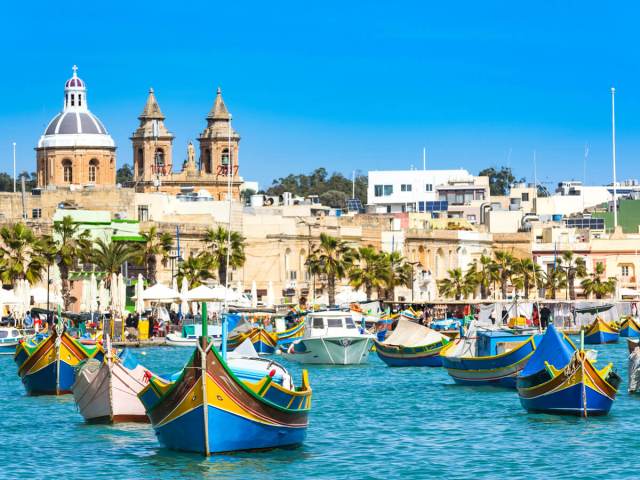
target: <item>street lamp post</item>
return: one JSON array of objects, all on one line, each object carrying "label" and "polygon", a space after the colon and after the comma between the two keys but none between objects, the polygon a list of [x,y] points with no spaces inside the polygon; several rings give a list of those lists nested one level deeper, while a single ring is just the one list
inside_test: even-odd
[{"label": "street lamp post", "polygon": [[421,262],[416,261],[414,262],[408,262],[408,263],[411,267],[411,298],[412,304],[414,301],[414,290],[415,292],[414,285],[414,280],[415,282],[414,273],[414,269],[415,265],[419,264]]}]

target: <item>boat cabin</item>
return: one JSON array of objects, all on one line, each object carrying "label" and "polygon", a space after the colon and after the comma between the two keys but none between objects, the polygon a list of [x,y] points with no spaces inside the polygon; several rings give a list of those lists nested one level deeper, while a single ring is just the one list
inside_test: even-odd
[{"label": "boat cabin", "polygon": [[531,333],[525,334],[514,334],[508,331],[497,330],[499,331],[481,331],[477,332],[477,338],[476,342],[477,356],[494,356],[509,352],[519,344],[531,337]]},{"label": "boat cabin", "polygon": [[350,312],[340,311],[322,311],[308,314],[306,318],[305,337],[319,337],[328,336],[351,335],[357,335],[361,333],[359,328],[352,316]]}]

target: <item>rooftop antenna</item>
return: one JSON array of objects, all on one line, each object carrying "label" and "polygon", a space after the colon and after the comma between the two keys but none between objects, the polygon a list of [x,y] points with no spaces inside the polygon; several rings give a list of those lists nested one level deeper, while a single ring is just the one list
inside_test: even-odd
[{"label": "rooftop antenna", "polygon": [[352,199],[355,198],[355,170],[353,170],[352,173]]},{"label": "rooftop antenna", "polygon": [[536,151],[534,148],[533,154],[534,174],[534,183],[535,193],[537,197],[537,162]]},{"label": "rooftop antenna", "polygon": [[612,158],[613,180],[613,203],[614,225],[614,231],[618,226],[617,203],[616,173],[616,149],[615,126],[615,88],[611,86],[611,102],[612,124]]},{"label": "rooftop antenna", "polygon": [[585,192],[584,191],[586,184],[586,167],[587,161],[589,154],[589,147],[588,143],[585,143],[584,151],[583,166],[583,182],[581,190],[582,202],[582,208],[584,212],[585,207],[584,200],[584,196]]}]

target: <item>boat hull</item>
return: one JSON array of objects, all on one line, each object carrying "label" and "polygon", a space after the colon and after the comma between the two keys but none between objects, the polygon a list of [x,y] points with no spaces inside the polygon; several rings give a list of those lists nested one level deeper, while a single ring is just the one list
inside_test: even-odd
[{"label": "boat hull", "polygon": [[204,454],[295,446],[301,444],[306,436],[311,398],[311,391],[308,385],[306,372],[303,372],[303,386],[295,391],[285,389],[273,383],[268,375],[256,383],[240,381],[223,362],[216,350],[209,350],[206,354],[206,371],[197,366],[202,365],[202,350],[198,349],[177,381],[171,384],[156,382],[155,376],[139,395],[143,402],[160,443],[167,448]]},{"label": "boat hull", "polygon": [[242,333],[229,338],[227,343],[229,351],[233,350],[241,344],[248,338],[249,338],[257,353],[267,355],[275,353],[276,345],[277,347],[278,338],[277,334],[266,331],[264,328],[256,327],[245,333]]},{"label": "boat hull", "polygon": [[75,379],[75,368],[81,362],[96,355],[100,349],[96,348],[89,352],[67,334],[63,333],[60,337],[53,335],[44,339],[38,344],[30,348],[22,343],[17,348],[14,359],[18,365],[18,373],[22,380],[28,395],[59,395],[71,393],[71,389]]},{"label": "boat hull", "polygon": [[0,344],[0,355],[14,355],[16,351],[16,347],[17,347],[19,343],[18,339],[14,341],[10,342],[5,342]]},{"label": "boat hull", "polygon": [[516,377],[526,364],[528,360],[535,350],[535,344],[532,337],[522,343],[516,348],[507,353],[493,356],[477,357],[456,357],[447,355],[448,350],[456,344],[452,344],[441,351],[442,362],[448,373],[458,385],[479,386],[484,385],[511,388],[516,388]]},{"label": "boat hull", "polygon": [[619,331],[599,318],[597,318],[588,328],[584,336],[584,343],[593,345],[602,344],[617,343],[619,339]]},{"label": "boat hull", "polygon": [[444,346],[442,342],[434,345],[429,345],[417,347],[406,347],[386,345],[382,342],[375,341],[377,356],[389,366],[394,367],[426,366],[431,367],[442,367],[442,359],[440,352]]},{"label": "boat hull", "polygon": [[371,337],[359,336],[350,338],[309,338],[299,340],[290,346],[290,348],[282,354],[286,359],[300,363],[309,364],[350,365],[364,364],[368,362],[369,352],[373,341]]},{"label": "boat hull", "polygon": [[632,318],[628,318],[623,321],[620,330],[620,334],[619,332],[620,337],[633,338],[640,338],[640,325]]},{"label": "boat hull", "polygon": [[105,360],[96,368],[88,363],[83,366],[77,373],[75,382],[72,388],[73,395],[79,410],[85,421],[90,423],[149,422],[145,409],[137,395],[146,386],[145,369],[139,365],[132,369],[127,369],[120,363],[116,361],[109,365]]},{"label": "boat hull", "polygon": [[277,333],[277,345],[280,347],[287,347],[293,342],[304,335],[305,327],[303,320],[289,329]]},{"label": "boat hull", "polygon": [[518,392],[521,404],[529,413],[546,413],[583,416],[606,415],[610,410],[616,394],[616,389],[605,380],[586,357],[582,359],[583,352],[576,352],[570,364],[558,372],[549,380],[539,384],[530,385],[526,377],[518,379]]}]

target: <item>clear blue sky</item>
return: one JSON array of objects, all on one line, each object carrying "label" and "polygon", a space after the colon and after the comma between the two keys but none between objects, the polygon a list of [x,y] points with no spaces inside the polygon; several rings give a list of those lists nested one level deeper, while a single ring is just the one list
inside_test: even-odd
[{"label": "clear blue sky", "polygon": [[88,99],[91,110],[101,118],[118,144],[118,163],[131,162],[130,134],[134,131],[150,85],[154,87],[168,126],[175,134],[174,161],[181,164],[188,140],[197,138],[213,101],[216,87],[220,85],[241,137],[241,175],[265,185],[278,176],[323,166],[332,171],[408,168],[422,165],[422,147],[427,146],[431,168],[465,167],[475,173],[485,166],[510,164],[518,176],[533,177],[532,151],[537,150],[539,180],[582,179],[584,144],[590,144],[587,183],[610,181],[610,86],[616,85],[619,178],[640,177],[636,167],[640,153],[640,93],[638,33],[639,8],[637,2],[475,2],[344,2],[197,2],[160,0],[153,2],[11,2],[3,5],[0,56],[0,170],[11,170],[11,141],[18,142],[18,169],[36,170],[33,149],[45,125],[62,106],[63,85],[75,63],[89,88]]}]

